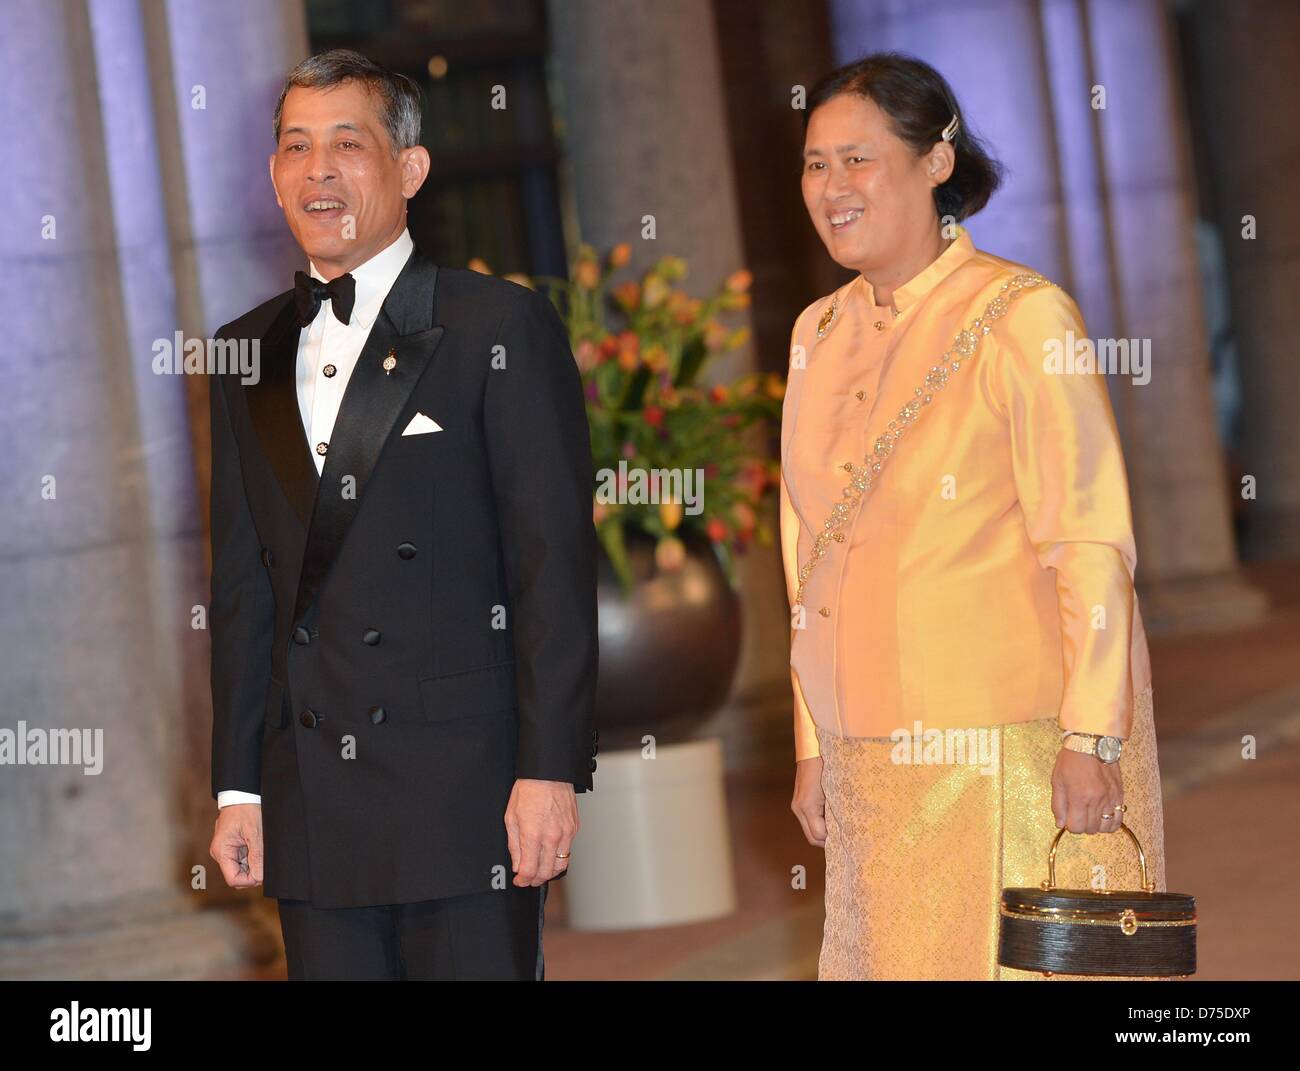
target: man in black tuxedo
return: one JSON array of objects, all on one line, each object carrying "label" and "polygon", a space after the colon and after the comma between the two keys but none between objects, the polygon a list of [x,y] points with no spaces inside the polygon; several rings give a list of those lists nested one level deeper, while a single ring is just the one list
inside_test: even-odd
[{"label": "man in black tuxedo", "polygon": [[288,290],[220,329],[218,339],[259,343],[260,379],[217,373],[211,379],[213,791],[220,807],[210,851],[228,883],[277,897],[290,978],[542,978],[541,928],[547,880],[564,873],[578,820],[574,792],[591,789],[596,747],[592,713],[597,657],[590,443],[580,378],[560,319],[545,297],[502,279],[436,265],[411,247],[405,207],[427,176],[431,158],[419,142],[420,98],[414,83],[340,49],[307,60],[290,74],[275,115],[276,150],[269,164],[277,201],[312,267]]}]

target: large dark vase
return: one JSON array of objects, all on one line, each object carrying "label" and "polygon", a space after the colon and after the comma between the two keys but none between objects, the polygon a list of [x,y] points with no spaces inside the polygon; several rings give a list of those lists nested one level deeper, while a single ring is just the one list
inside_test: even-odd
[{"label": "large dark vase", "polygon": [[599,659],[596,716],[602,750],[641,747],[644,734],[654,735],[657,745],[683,741],[727,698],[739,658],[741,631],[740,605],[706,536],[682,532],[687,554],[681,569],[661,571],[654,562],[654,538],[629,530],[626,535],[628,556],[636,583],[626,598],[609,560],[601,552],[598,571]]}]

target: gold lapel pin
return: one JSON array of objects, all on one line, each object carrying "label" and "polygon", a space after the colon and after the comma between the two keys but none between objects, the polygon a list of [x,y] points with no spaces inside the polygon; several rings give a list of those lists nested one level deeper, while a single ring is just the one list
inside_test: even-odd
[{"label": "gold lapel pin", "polygon": [[395,349],[390,349],[382,364],[384,370],[386,375],[391,374],[391,372],[396,366],[397,362]]}]

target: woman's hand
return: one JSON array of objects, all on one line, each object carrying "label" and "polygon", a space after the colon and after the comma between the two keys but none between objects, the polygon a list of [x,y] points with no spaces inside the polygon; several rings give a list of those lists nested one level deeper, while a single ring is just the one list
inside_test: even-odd
[{"label": "woman's hand", "polygon": [[796,775],[791,809],[797,817],[810,844],[824,848],[826,839],[825,798],[821,783],[823,759],[817,756],[796,762]]},{"label": "woman's hand", "polygon": [[[1052,809],[1058,827],[1065,825],[1073,833],[1109,833],[1119,830],[1123,815],[1118,809],[1123,800],[1123,785],[1119,762],[1105,764],[1092,755],[1062,748],[1058,754],[1052,775]],[[1103,812],[1113,817],[1102,819]]]}]

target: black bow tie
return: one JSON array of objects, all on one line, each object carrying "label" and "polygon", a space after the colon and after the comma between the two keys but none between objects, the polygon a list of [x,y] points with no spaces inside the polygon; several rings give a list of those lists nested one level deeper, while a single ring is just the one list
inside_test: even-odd
[{"label": "black bow tie", "polygon": [[355,278],[348,272],[326,283],[298,270],[295,275],[295,300],[300,326],[305,327],[313,321],[319,311],[322,300],[329,298],[334,315],[343,324],[349,324],[355,300]]}]

